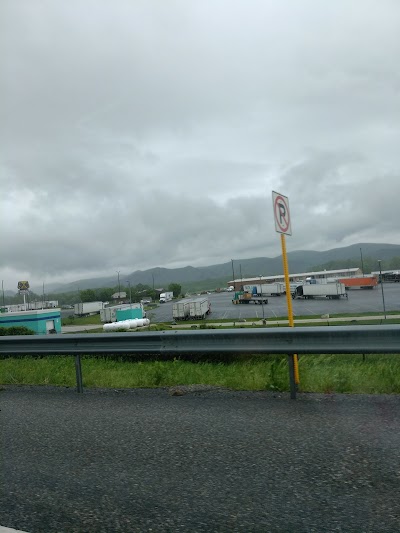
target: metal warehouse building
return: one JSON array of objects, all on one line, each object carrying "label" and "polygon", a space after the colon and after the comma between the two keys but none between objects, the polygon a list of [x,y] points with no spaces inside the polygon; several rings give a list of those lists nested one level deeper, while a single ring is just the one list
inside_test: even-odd
[{"label": "metal warehouse building", "polygon": [[[303,273],[289,274],[289,278],[290,282],[303,281],[310,277],[321,280],[329,278],[346,278],[362,276],[362,272],[360,268],[348,268],[350,269],[331,270],[327,270],[315,272],[307,272]],[[228,281],[227,286],[234,286],[235,290],[240,290],[243,285],[247,285],[260,283],[264,283],[285,282],[283,273],[282,275],[266,276],[259,276],[248,278],[242,278]]]}]

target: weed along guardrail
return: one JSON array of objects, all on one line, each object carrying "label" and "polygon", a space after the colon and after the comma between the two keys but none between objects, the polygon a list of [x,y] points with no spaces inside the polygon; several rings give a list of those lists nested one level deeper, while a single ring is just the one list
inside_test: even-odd
[{"label": "weed along guardrail", "polygon": [[0,356],[74,355],[78,393],[83,393],[83,386],[81,362],[81,355],[99,356],[104,355],[169,355],[173,356],[190,355],[203,355],[208,357],[213,355],[258,354],[287,354],[290,383],[291,398],[296,399],[296,385],[294,379],[293,354],[400,354],[400,325],[383,325],[379,326],[349,326],[294,328],[286,327],[262,329],[165,331],[153,332],[101,334],[71,334],[43,336],[0,336]]}]

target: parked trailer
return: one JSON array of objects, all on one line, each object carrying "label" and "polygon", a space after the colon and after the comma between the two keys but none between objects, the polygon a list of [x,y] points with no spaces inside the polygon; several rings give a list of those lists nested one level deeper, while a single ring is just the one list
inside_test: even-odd
[{"label": "parked trailer", "polygon": [[233,304],[247,304],[251,303],[258,304],[268,304],[268,298],[265,296],[258,296],[248,292],[236,292],[235,295],[234,299],[232,301]]},{"label": "parked trailer", "polygon": [[285,292],[285,287],[284,283],[277,282],[275,283],[262,284],[254,285],[244,285],[243,288],[244,292],[248,292],[254,295],[259,296],[282,296]]},{"label": "parked trailer", "polygon": [[204,319],[207,315],[211,313],[211,305],[209,299],[200,297],[193,299],[189,302],[189,313],[190,319]]},{"label": "parked trailer", "polygon": [[88,302],[78,303],[74,305],[74,314],[77,316],[82,316],[96,314],[100,312],[104,307],[104,303],[100,301],[97,301],[93,302]]},{"label": "parked trailer", "polygon": [[172,304],[172,318],[175,320],[186,320],[190,318],[190,305],[189,305],[192,300],[190,299],[183,299]]},{"label": "parked trailer", "polygon": [[293,298],[297,298],[312,299],[317,297],[321,297],[329,299],[338,299],[341,297],[347,297],[346,289],[344,284],[337,282],[335,283],[305,284],[297,287],[295,292]]},{"label": "parked trailer", "polygon": [[372,289],[378,285],[377,278],[374,276],[367,276],[363,277],[342,278],[337,281],[344,284],[347,290],[352,289]]},{"label": "parked trailer", "polygon": [[125,315],[130,315],[129,318],[137,318],[139,319],[147,317],[143,307],[142,303],[133,303],[131,304],[124,304],[103,308],[100,312],[100,319],[102,323],[112,323],[117,321],[117,312],[119,311],[132,310],[132,313],[126,312]]}]

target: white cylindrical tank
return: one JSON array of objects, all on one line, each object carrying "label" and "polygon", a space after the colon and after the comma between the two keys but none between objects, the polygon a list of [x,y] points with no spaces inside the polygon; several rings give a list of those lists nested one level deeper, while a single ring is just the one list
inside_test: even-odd
[{"label": "white cylindrical tank", "polygon": [[119,321],[114,323],[115,325],[115,329],[129,329],[129,320],[125,320],[123,321]]},{"label": "white cylindrical tank", "polygon": [[137,327],[143,327],[144,325],[144,319],[137,319]]},{"label": "white cylindrical tank", "polygon": [[136,329],[137,327],[137,320],[135,319],[129,319],[131,320],[127,320],[129,329]]},{"label": "white cylindrical tank", "polygon": [[103,331],[107,332],[108,330],[108,332],[113,330],[113,323],[105,323],[103,326]]}]

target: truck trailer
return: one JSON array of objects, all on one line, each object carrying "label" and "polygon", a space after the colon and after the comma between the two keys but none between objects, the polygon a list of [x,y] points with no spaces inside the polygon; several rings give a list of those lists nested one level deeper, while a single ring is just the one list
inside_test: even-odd
[{"label": "truck trailer", "polygon": [[292,295],[293,299],[299,298],[308,299],[318,298],[337,299],[341,297],[348,297],[346,291],[345,285],[343,283],[336,282],[332,283],[320,283],[310,284],[308,283],[298,286],[295,290],[294,294]]},{"label": "truck trailer", "polygon": [[[102,323],[112,323],[123,319],[144,318],[147,316],[141,303],[133,303],[131,304],[124,304],[103,308],[100,312],[100,319]],[[123,316],[126,315],[126,318],[122,318],[117,315],[122,313]]]},{"label": "truck trailer", "polygon": [[363,277],[342,278],[337,281],[344,284],[347,290],[354,289],[372,289],[378,285],[377,278],[374,276],[361,276]]},{"label": "truck trailer", "polygon": [[81,316],[97,314],[104,308],[104,303],[100,301],[96,301],[94,302],[88,302],[78,303],[74,305],[74,315],[79,316]]},{"label": "truck trailer", "polygon": [[285,284],[280,282],[276,282],[274,283],[263,284],[251,285],[244,285],[243,288],[244,292],[248,292],[254,295],[259,296],[282,296],[285,292]]},{"label": "truck trailer", "polygon": [[181,300],[173,303],[172,308],[172,316],[173,320],[188,320],[190,317],[190,307],[189,305],[192,300],[190,299],[183,299]]},{"label": "truck trailer", "polygon": [[197,298],[193,299],[189,302],[189,315],[190,319],[204,319],[207,315],[211,313],[211,305],[209,299],[202,297]]},{"label": "truck trailer", "polygon": [[160,294],[159,302],[161,303],[165,303],[172,300],[173,298],[173,292],[165,292]]}]

